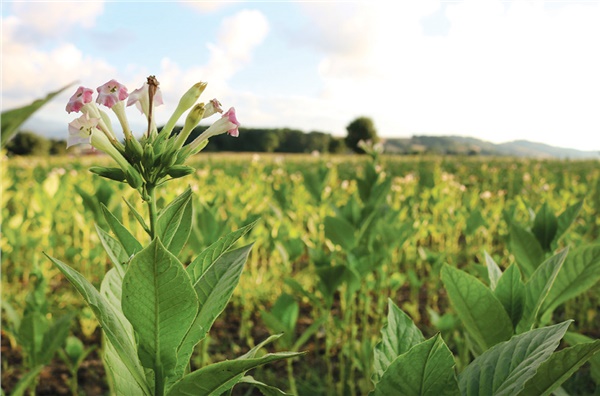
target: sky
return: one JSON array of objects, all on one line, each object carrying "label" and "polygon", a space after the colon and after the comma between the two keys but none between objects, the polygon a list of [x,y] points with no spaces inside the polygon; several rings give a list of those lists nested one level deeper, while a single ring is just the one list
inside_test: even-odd
[{"label": "sky", "polygon": [[[600,1],[461,0],[457,1],[409,0],[401,1],[205,2],[83,1],[1,1],[2,110],[22,106],[74,81],[78,82],[39,111],[23,128],[52,137],[67,137],[67,124],[77,116],[65,112],[65,104],[80,84],[93,89],[114,78],[127,86],[130,92],[140,87],[150,74],[158,78],[165,104],[156,109],[157,125],[166,122],[182,94],[197,81],[209,82],[200,102],[216,98],[227,108],[235,107],[238,118],[244,127],[293,127],[307,132],[315,130],[345,137],[347,124],[359,116],[371,117],[381,137],[409,137],[413,135],[457,135],[474,137],[498,143],[519,139],[584,150],[600,150]],[[131,107],[127,115],[138,136],[145,130],[143,115]]]}]

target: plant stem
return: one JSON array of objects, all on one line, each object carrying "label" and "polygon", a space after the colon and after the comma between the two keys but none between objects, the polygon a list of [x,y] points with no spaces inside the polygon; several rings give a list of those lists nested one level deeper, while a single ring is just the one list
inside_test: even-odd
[{"label": "plant stem", "polygon": [[296,395],[298,394],[294,375],[293,370],[293,359],[287,359],[287,368],[288,380],[291,394]]},{"label": "plant stem", "polygon": [[149,210],[150,230],[150,235],[151,239],[155,239],[157,228],[157,209],[156,205],[155,186],[153,185],[147,185],[146,190],[149,198],[147,202]]}]

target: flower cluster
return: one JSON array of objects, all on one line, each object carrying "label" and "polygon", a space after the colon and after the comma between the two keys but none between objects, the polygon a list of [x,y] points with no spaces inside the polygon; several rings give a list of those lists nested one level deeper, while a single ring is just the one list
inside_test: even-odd
[{"label": "flower cluster", "polygon": [[[223,113],[221,104],[216,98],[204,103],[196,103],[207,84],[200,82],[191,87],[181,98],[176,109],[166,124],[159,132],[154,121],[153,112],[154,107],[164,104],[158,81],[151,75],[142,86],[130,93],[124,85],[113,79],[97,88],[97,99],[93,100],[94,90],[80,86],[67,104],[66,112],[83,113],[80,117],[72,121],[69,125],[68,147],[78,144],[89,144],[111,156],[118,164],[119,168],[93,167],[91,171],[111,179],[127,182],[133,187],[142,191],[148,186],[152,188],[159,182],[167,178],[181,177],[192,172],[192,168],[182,165],[189,156],[198,152],[205,147],[210,137],[226,133],[237,138],[239,124],[233,107]],[[148,127],[142,139],[138,140],[133,136],[125,111],[125,106],[136,106],[139,111],[147,117]],[[203,133],[186,146],[185,143],[192,131],[202,119],[209,117],[216,113],[221,114],[221,118],[216,121]],[[125,140],[122,142],[116,138],[109,116],[97,105],[105,106],[114,112],[121,126]],[[178,134],[171,136],[176,123],[189,108],[184,126]]]}]

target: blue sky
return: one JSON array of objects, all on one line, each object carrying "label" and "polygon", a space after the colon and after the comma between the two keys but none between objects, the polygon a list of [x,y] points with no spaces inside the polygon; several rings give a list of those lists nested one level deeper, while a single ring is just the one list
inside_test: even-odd
[{"label": "blue sky", "polygon": [[[201,100],[217,98],[227,107],[234,106],[244,127],[294,127],[305,131],[318,130],[344,136],[346,126],[357,116],[371,116],[382,137],[406,137],[416,134],[472,136],[495,142],[524,139],[586,150],[600,150],[600,1],[591,1],[465,0],[459,1],[409,0],[401,2],[83,2],[2,2],[2,109],[23,105],[74,80],[93,89],[113,78],[127,85],[130,92],[139,87],[149,74],[157,75],[166,104],[157,109],[158,123],[166,121],[182,93],[197,80],[210,83]],[[25,127],[50,136],[66,135],[67,125],[74,117],[63,110],[71,90],[44,107]],[[143,118],[132,108],[128,117],[140,134],[144,129]]]}]

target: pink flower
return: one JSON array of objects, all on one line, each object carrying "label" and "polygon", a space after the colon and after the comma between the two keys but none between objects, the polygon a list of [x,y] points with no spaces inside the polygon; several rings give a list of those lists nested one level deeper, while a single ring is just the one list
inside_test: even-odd
[{"label": "pink flower", "polygon": [[205,111],[203,117],[203,118],[207,118],[218,112],[219,113],[223,113],[223,111],[221,107],[221,103],[216,99],[211,99],[205,106]]},{"label": "pink flower", "polygon": [[66,107],[66,111],[69,113],[74,112],[79,112],[84,105],[88,103],[92,102],[93,90],[82,86],[80,86],[75,93],[70,99]]},{"label": "pink flower", "polygon": [[69,135],[67,141],[67,148],[79,144],[91,144],[92,137],[92,133],[96,130],[100,119],[96,118],[90,118],[87,113],[69,123]]},{"label": "pink flower", "polygon": [[222,115],[222,118],[227,118],[230,124],[230,129],[227,130],[227,132],[230,136],[237,137],[239,136],[239,132],[238,128],[240,125],[236,117],[235,110],[232,106],[226,113]]},{"label": "pink flower", "polygon": [[98,96],[96,102],[111,108],[117,103],[126,99],[129,95],[125,86],[113,79],[101,86],[97,88]]},{"label": "pink flower", "polygon": [[[148,114],[149,106],[149,86],[145,82],[143,86],[135,90],[130,94],[128,99],[127,106],[135,104],[139,111],[143,114]],[[163,100],[160,88],[158,88],[154,96],[153,101],[153,106],[163,105]]]}]

